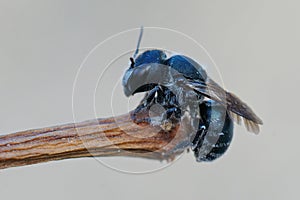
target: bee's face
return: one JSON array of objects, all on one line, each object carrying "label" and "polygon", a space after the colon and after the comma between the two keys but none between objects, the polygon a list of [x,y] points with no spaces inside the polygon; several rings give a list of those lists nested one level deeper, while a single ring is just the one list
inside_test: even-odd
[{"label": "bee's face", "polygon": [[137,92],[143,92],[151,90],[154,86],[154,84],[147,84],[146,81],[152,73],[156,72],[159,67],[158,65],[164,65],[165,59],[166,59],[166,55],[163,51],[159,50],[147,50],[138,56],[135,60],[131,60],[131,63],[132,62],[130,66],[126,71],[123,77],[122,83],[123,85],[125,95],[128,96],[132,95]]}]

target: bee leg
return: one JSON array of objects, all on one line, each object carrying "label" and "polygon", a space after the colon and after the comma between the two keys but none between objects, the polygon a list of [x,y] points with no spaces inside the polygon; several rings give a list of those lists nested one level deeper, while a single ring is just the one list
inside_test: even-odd
[{"label": "bee leg", "polygon": [[168,109],[167,108],[166,114],[166,118],[169,119],[172,115],[173,113],[177,119],[179,115],[178,113],[180,113],[180,111],[177,107],[173,107]]},{"label": "bee leg", "polygon": [[[150,123],[150,118],[148,117],[146,117],[149,109],[155,99],[156,92],[157,93],[160,89],[160,87],[159,86],[155,86],[154,88],[147,93],[141,102],[133,112],[132,116],[131,114],[132,120],[136,123],[140,123],[145,122]],[[140,114],[143,116],[145,117],[141,117]]]},{"label": "bee leg", "polygon": [[171,90],[165,87],[161,86],[159,86],[159,90],[157,90],[157,94],[155,98],[155,103],[157,103],[161,105],[165,110],[165,111],[162,117],[164,119],[169,119],[172,117],[178,119],[181,117],[181,111],[178,104],[175,93],[174,95]]},{"label": "bee leg", "polygon": [[207,133],[207,129],[203,124],[198,130],[192,142],[192,144],[191,149],[196,152],[199,147],[201,147],[203,143],[205,137]]},{"label": "bee leg", "polygon": [[140,104],[131,114],[131,118],[133,121],[134,122],[138,124],[139,123],[145,122],[150,123],[150,120],[147,116],[146,118],[147,114],[145,113],[146,107],[144,105]]},{"label": "bee leg", "polygon": [[154,98],[155,100],[155,95],[161,90],[159,85],[156,86],[151,90],[147,93],[145,97],[142,101],[144,105],[150,107],[153,102]]},{"label": "bee leg", "polygon": [[167,119],[167,120],[172,118],[173,119],[175,118],[176,120],[180,119],[181,115],[181,110],[176,106],[172,107],[170,107],[166,109],[166,111],[163,116],[162,119]]}]

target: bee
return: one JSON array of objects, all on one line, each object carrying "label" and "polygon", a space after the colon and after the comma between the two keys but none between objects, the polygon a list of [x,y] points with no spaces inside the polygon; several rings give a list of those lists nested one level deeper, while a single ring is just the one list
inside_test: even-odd
[{"label": "bee", "polygon": [[139,54],[139,48],[143,33],[143,27],[141,29],[135,53],[130,59],[130,64],[123,77],[123,89],[126,96],[130,96],[136,93],[146,92],[145,96],[135,111],[137,112],[144,108],[148,108],[154,104],[158,104],[166,110],[164,119],[174,118],[180,120],[186,111],[197,111],[195,115],[190,115],[199,119],[196,129],[196,133],[193,134],[188,145],[193,152],[198,162],[205,161],[212,161],[222,156],[230,146],[233,136],[234,121],[240,124],[242,120],[247,130],[257,134],[259,131],[259,125],[263,124],[262,120],[255,114],[251,108],[234,94],[225,90],[208,76],[204,68],[190,57],[183,55],[177,55],[167,56],[167,52],[159,49],[153,49],[147,50]]}]

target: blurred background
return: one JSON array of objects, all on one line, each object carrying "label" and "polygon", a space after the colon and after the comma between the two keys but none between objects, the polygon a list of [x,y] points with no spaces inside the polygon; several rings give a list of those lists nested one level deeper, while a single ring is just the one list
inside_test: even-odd
[{"label": "blurred background", "polygon": [[[300,138],[299,131],[299,66],[300,24],[299,1],[262,0],[246,1],[242,0],[210,1],[78,1],[51,0],[37,1],[30,0],[22,1],[0,0],[0,134],[73,122],[72,98],[73,84],[79,68],[86,57],[95,46],[114,34],[143,25],[147,27],[160,27],[172,29],[185,33],[203,45],[217,65],[222,78],[224,87],[236,94],[249,104],[264,121],[259,136],[248,133],[244,127],[236,126],[234,139],[227,154],[213,163],[197,163],[191,153],[184,155],[172,165],[156,172],[139,175],[122,173],[104,166],[92,158],[87,158],[54,162],[4,170],[0,170],[0,198],[14,199],[92,199],[194,199],[299,199],[298,189],[300,160],[298,143]],[[101,47],[102,57],[96,56],[99,60],[91,64],[98,72],[88,71],[82,75],[84,88],[91,86],[94,91],[96,81],[108,62],[100,62],[124,49],[131,50],[135,48],[138,30],[125,40]],[[126,68],[128,62],[125,58],[124,66],[120,66],[120,71],[113,67],[116,73],[112,79],[97,85],[99,90],[95,96],[98,117],[110,116],[111,109],[110,105],[111,99],[101,90],[109,85],[113,85]],[[77,89],[75,104],[75,120],[85,120],[95,117],[93,106],[93,96],[82,91]],[[157,46],[165,43],[165,37],[151,40],[150,33],[145,39],[146,44]],[[141,159],[126,159],[126,165],[146,164],[151,162]],[[186,42],[174,41],[179,51],[182,44],[185,52],[190,53]],[[124,98],[123,93],[114,93],[120,99]],[[209,67],[211,62],[202,61]]]}]

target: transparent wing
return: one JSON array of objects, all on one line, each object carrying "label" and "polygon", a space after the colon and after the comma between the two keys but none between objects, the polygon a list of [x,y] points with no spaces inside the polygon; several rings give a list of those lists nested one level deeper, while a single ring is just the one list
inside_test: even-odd
[{"label": "transparent wing", "polygon": [[241,124],[242,118],[244,123],[244,124],[248,131],[255,133],[259,133],[259,125],[263,124],[262,120],[260,119],[248,105],[241,100],[235,95],[225,90],[214,81],[208,77],[206,81],[207,82],[196,81],[192,80],[188,80],[188,81],[187,85],[196,91],[209,98],[223,104],[227,107],[228,112],[235,121],[239,124]]}]

